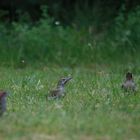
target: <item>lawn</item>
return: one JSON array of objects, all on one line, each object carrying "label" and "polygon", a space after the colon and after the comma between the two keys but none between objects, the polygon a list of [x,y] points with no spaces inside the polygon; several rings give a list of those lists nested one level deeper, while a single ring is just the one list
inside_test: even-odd
[{"label": "lawn", "polygon": [[[124,73],[121,69],[115,72],[109,68],[72,68],[64,68],[52,67],[54,68],[45,67],[40,69],[30,68],[21,69],[5,68],[0,68],[0,88],[8,91],[9,95],[7,98],[7,111],[0,119],[0,140],[139,140],[140,136],[140,95],[138,90],[136,96],[131,93],[126,93],[121,90],[121,84],[124,79]],[[55,87],[59,78],[65,76],[71,76],[74,78],[66,85],[66,91],[67,95],[63,99],[50,101],[46,100],[46,95],[48,94],[49,90]],[[139,77],[137,73],[135,73],[135,80],[138,84]]]}]

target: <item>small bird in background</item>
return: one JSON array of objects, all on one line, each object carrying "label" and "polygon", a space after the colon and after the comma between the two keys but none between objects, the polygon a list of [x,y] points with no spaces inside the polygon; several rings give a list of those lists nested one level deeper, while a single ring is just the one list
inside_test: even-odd
[{"label": "small bird in background", "polygon": [[69,81],[73,78],[69,77],[66,77],[68,78],[61,78],[58,82],[56,89],[50,91],[50,95],[46,98],[49,100],[53,99],[57,99],[65,96],[65,89],[64,89],[67,82],[68,84],[68,80]]},{"label": "small bird in background", "polygon": [[7,92],[1,91],[0,92],[0,117],[6,110],[6,100]]},{"label": "small bird in background", "polygon": [[126,72],[126,78],[123,84],[122,83],[122,88],[126,91],[136,91],[136,85],[133,79],[133,77],[132,73],[128,72],[127,74]]}]

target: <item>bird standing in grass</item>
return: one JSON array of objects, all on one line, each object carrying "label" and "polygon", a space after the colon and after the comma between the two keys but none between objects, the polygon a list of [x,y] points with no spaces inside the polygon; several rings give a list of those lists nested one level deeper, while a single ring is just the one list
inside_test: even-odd
[{"label": "bird standing in grass", "polygon": [[6,110],[6,99],[7,93],[3,91],[0,91],[0,117]]},{"label": "bird standing in grass", "polygon": [[133,79],[133,77],[132,73],[128,72],[127,74],[126,72],[126,78],[123,84],[122,83],[122,88],[126,91],[136,91],[136,85]]},{"label": "bird standing in grass", "polygon": [[50,91],[50,95],[46,98],[48,98],[48,100],[60,98],[65,96],[65,91],[64,86],[65,88],[66,83],[72,79],[71,77],[66,77],[68,78],[61,78],[58,82],[56,89]]}]

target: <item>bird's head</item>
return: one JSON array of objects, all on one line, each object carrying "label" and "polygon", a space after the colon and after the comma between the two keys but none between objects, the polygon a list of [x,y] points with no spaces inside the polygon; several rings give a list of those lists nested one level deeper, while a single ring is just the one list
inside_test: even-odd
[{"label": "bird's head", "polygon": [[132,80],[133,78],[132,73],[128,72],[127,74],[126,72],[126,80]]},{"label": "bird's head", "polygon": [[58,81],[58,85],[56,86],[64,86],[68,81],[72,79],[71,77],[65,77],[67,78],[62,78]]}]

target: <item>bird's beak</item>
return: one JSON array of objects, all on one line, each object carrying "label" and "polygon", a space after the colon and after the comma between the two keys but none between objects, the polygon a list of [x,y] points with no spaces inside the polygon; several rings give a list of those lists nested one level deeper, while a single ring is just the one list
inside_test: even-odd
[{"label": "bird's beak", "polygon": [[65,84],[70,80],[73,78],[71,77],[69,77],[65,79],[64,84]]}]

